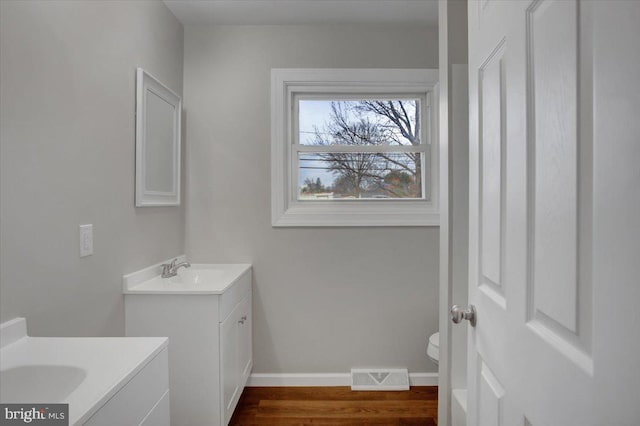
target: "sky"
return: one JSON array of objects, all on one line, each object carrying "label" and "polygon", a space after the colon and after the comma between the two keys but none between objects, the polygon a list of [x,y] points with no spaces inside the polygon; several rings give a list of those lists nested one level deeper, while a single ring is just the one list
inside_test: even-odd
[{"label": "sky", "polygon": [[[302,145],[312,145],[315,138],[315,128],[322,132],[326,124],[330,121],[332,100],[298,100],[299,116],[299,143]],[[321,161],[303,161],[302,166],[307,168],[299,168],[298,173],[298,188],[303,187],[306,179],[310,178],[315,182],[318,177],[324,186],[331,186],[336,177],[332,172],[322,169],[325,164]],[[379,116],[373,113],[369,113],[373,122],[379,120]],[[308,159],[313,157],[313,154],[304,153],[303,156]]]},{"label": "sky", "polygon": [[327,120],[328,122],[331,112],[331,105],[332,101],[326,100],[299,100],[299,117],[300,145],[312,144],[314,137],[314,126],[315,126],[322,130]]},{"label": "sky", "polygon": [[[311,144],[315,136],[314,126],[322,130],[329,118],[331,113],[331,101],[323,100],[299,100],[299,120],[300,144]],[[314,181],[319,177],[325,186],[331,185],[335,178],[332,172],[316,169],[299,169],[298,187],[304,186],[304,182],[308,177]],[[314,167],[322,167],[323,163],[321,162],[304,161],[303,166]],[[310,157],[305,154],[305,157]]]}]

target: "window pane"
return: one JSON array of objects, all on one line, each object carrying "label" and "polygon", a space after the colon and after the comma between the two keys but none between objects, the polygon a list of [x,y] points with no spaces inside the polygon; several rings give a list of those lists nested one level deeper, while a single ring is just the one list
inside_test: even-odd
[{"label": "window pane", "polygon": [[298,100],[298,107],[299,144],[320,146],[335,145],[365,145],[401,145],[408,146],[420,144],[421,122],[421,104],[419,99],[405,99],[383,100],[368,99],[366,100]]},{"label": "window pane", "polygon": [[375,199],[422,198],[422,166],[424,159],[422,153],[298,153],[298,200],[348,199]]}]

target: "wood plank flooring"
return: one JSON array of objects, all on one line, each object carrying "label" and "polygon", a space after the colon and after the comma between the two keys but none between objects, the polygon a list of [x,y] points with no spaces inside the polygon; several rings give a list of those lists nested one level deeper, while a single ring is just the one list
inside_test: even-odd
[{"label": "wood plank flooring", "polygon": [[413,387],[408,391],[403,392],[353,391],[348,387],[246,387],[230,422],[232,426],[276,425],[283,426],[338,426],[345,425],[362,426],[366,425],[405,426],[437,426],[437,387]]}]

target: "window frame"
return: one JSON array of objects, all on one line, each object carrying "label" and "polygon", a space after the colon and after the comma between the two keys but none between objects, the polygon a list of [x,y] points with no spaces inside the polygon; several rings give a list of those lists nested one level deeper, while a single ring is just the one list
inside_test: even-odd
[{"label": "window frame", "polygon": [[[432,69],[271,69],[271,173],[272,227],[360,226],[439,226],[438,147],[437,117],[438,113],[438,70]],[[384,199],[298,200],[297,187],[297,158],[299,147],[293,147],[298,137],[295,133],[297,116],[295,112],[298,98],[308,99],[311,95],[330,100],[331,95],[358,98],[415,97],[424,102],[422,123],[424,146],[423,189],[424,199]],[[399,152],[405,150],[412,152],[421,151],[417,149],[395,147],[390,151]]]}]

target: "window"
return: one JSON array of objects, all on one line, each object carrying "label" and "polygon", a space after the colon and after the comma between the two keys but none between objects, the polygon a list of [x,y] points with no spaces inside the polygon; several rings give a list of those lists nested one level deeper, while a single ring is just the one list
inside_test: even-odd
[{"label": "window", "polygon": [[365,69],[273,69],[272,75],[272,226],[415,226],[438,225],[437,192],[437,153],[435,117],[437,70]]}]

